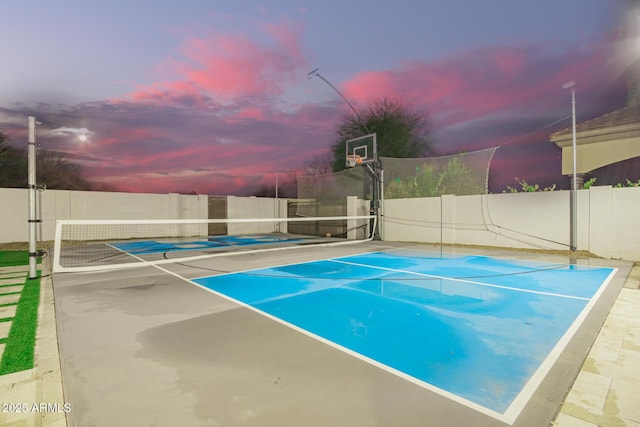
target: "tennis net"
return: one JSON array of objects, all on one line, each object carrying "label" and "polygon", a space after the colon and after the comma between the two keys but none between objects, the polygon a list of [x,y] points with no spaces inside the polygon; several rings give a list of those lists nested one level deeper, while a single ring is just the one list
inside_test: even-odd
[{"label": "tennis net", "polygon": [[53,272],[69,272],[92,271],[141,266],[207,258],[216,256],[282,250],[308,245],[334,245],[352,243],[370,240],[376,217],[368,215],[353,216],[236,219],[148,220],[60,220],[56,222],[53,263]]}]

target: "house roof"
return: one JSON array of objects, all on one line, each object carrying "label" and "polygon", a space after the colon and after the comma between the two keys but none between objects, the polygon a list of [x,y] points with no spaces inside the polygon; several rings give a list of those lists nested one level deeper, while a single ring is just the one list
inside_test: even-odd
[{"label": "house roof", "polygon": [[[587,121],[576,124],[576,132],[591,131],[602,129],[606,129],[620,126],[631,125],[640,125],[640,105],[635,105],[622,108]],[[551,134],[551,137],[559,137],[565,135],[571,134],[573,128],[569,127]]]}]

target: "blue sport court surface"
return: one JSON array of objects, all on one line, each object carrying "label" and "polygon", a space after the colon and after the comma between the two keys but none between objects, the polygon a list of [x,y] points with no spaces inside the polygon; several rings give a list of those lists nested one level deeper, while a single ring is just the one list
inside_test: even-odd
[{"label": "blue sport court surface", "polygon": [[142,240],[130,242],[118,242],[110,243],[109,245],[123,252],[133,255],[146,255],[185,251],[213,249],[270,244],[283,243],[287,242],[294,243],[302,240],[301,238],[283,237],[275,235],[250,235],[238,236],[222,235],[220,236],[211,236],[205,239],[174,241],[146,240]]},{"label": "blue sport court surface", "polygon": [[195,278],[192,282],[416,384],[505,422],[513,422],[584,319],[615,272],[613,268],[596,267],[503,259],[480,256],[437,255],[421,251],[399,249]]}]

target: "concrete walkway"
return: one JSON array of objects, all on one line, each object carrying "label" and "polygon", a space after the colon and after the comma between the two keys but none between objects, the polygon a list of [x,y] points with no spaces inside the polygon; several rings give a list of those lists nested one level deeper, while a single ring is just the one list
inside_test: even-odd
[{"label": "concrete walkway", "polygon": [[[640,386],[640,300],[640,267],[634,267],[597,338],[572,388],[568,394],[556,420],[551,424],[555,427],[590,427],[603,426],[610,427],[621,426],[640,427],[640,408],[638,397]],[[41,301],[37,337],[35,367],[31,370],[0,376],[0,403],[26,404],[29,410],[25,412],[7,411],[0,412],[0,425],[9,427],[28,426],[63,427],[67,425],[64,411],[32,411],[34,403],[58,404],[61,409],[64,403],[56,328],[51,277],[44,277],[42,281]],[[50,268],[46,262],[42,265],[46,275]],[[0,275],[6,275],[7,271],[0,269]]]},{"label": "concrete walkway", "polygon": [[[66,427],[67,423],[64,411],[64,403],[53,299],[53,294],[51,278],[47,276],[42,278],[39,311],[38,328],[36,336],[35,358],[33,369],[0,376],[0,425],[7,427]],[[20,277],[24,280],[28,275],[28,266],[15,267],[0,268],[0,278],[4,279]],[[42,265],[43,275],[47,275],[50,270],[46,257]],[[0,317],[12,317],[11,313],[15,314],[15,308],[7,310],[8,315],[0,313]]]},{"label": "concrete walkway", "polygon": [[640,427],[640,267],[636,266],[632,269],[624,287],[621,291],[595,341],[572,388],[567,396],[559,414],[553,425],[559,427]]}]

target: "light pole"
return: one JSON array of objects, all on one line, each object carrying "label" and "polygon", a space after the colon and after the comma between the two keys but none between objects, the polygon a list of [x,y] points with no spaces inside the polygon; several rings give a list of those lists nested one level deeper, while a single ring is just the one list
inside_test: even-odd
[{"label": "light pole", "polygon": [[363,122],[361,117],[358,112],[355,108],[339,90],[325,78],[319,73],[319,68],[316,68],[307,74],[307,78],[311,79],[314,75],[322,80],[334,90],[345,102],[351,109],[354,113],[357,119],[357,122],[365,129],[368,134],[372,134],[371,133],[364,122]]},{"label": "light pole", "polygon": [[564,89],[571,89],[572,121],[572,155],[573,169],[570,203],[570,247],[571,251],[576,251],[577,247],[576,241],[577,239],[577,154],[576,131],[575,93],[575,82],[571,81],[566,83],[561,87]]}]

